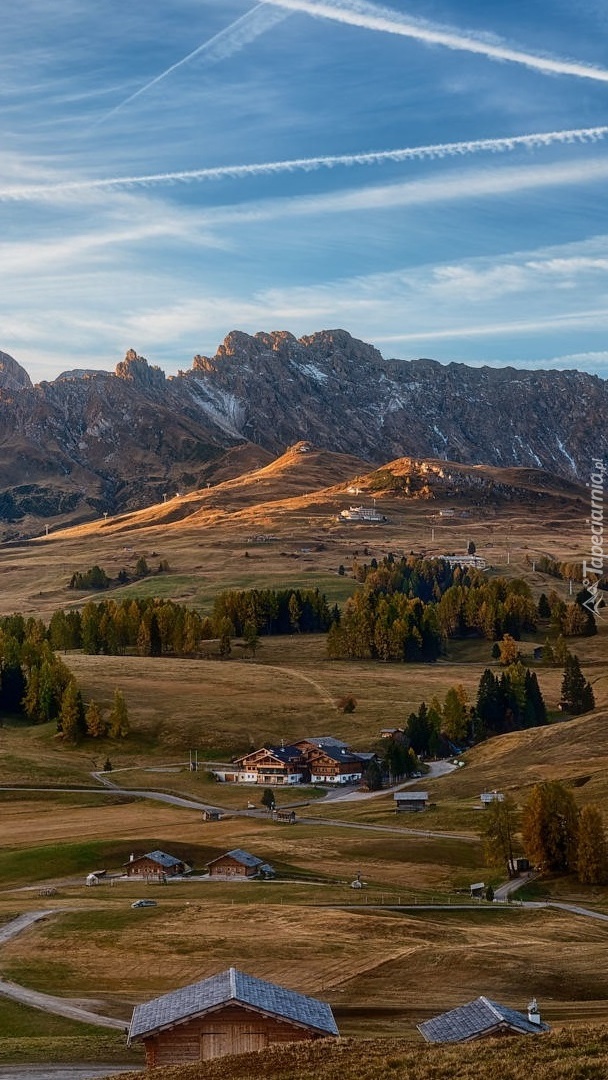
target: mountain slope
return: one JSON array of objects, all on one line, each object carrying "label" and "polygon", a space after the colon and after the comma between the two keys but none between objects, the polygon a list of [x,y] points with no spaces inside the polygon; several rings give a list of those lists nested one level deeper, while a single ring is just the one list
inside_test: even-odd
[{"label": "mountain slope", "polygon": [[601,378],[577,372],[532,372],[438,364],[430,360],[384,360],[377,350],[339,329],[297,339],[288,333],[229,334],[213,358],[196,356],[191,370],[171,378],[131,350],[114,374],[78,369],[33,387],[25,370],[7,354],[0,354],[0,518],[16,533],[39,531],[43,520],[66,523],[149,505],[170,494],[228,478],[265,462],[298,439],[374,463],[407,456],[503,467],[541,468],[565,478],[586,478],[592,460],[605,453],[608,386]]}]

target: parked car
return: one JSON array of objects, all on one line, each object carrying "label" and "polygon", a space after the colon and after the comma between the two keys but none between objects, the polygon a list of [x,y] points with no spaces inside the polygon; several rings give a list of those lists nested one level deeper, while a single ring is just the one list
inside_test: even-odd
[{"label": "parked car", "polygon": [[137,908],[150,907],[157,906],[157,901],[153,899],[139,899],[131,904],[131,908]]}]

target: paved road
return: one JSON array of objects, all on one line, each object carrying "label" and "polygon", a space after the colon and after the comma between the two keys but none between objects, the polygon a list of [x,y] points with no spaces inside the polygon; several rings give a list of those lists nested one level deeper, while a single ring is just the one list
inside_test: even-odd
[{"label": "paved road", "polygon": [[443,776],[455,771],[458,767],[447,761],[442,760],[429,763],[429,772],[421,777],[402,782],[389,788],[380,789],[379,791],[363,792],[355,788],[350,788],[346,791],[329,791],[322,801],[341,802],[366,800],[393,793],[418,784],[423,784],[428,780]]},{"label": "paved road", "polygon": [[496,888],[494,895],[494,899],[499,902],[507,900],[509,896],[516,892],[516,891],[538,875],[523,874],[508,880]]}]

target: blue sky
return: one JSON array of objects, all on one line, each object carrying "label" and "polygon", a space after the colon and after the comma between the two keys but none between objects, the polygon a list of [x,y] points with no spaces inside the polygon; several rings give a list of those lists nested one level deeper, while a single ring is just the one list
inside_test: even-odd
[{"label": "blue sky", "polygon": [[298,335],[339,326],[376,345],[385,356],[535,367],[575,367],[608,375],[608,12],[604,0],[485,0],[396,0],[386,6],[366,0],[153,0],[21,0],[3,12],[0,78],[0,349],[14,355],[37,381],[75,367],[113,368],[131,346],[170,373],[190,366],[193,354],[212,354],[229,330],[289,330]]}]

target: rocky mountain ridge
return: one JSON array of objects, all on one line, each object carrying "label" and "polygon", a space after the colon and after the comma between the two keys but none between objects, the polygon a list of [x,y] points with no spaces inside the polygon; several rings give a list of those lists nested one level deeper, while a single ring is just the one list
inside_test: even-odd
[{"label": "rocky mountain ridge", "polygon": [[77,369],[32,387],[28,374],[12,357],[0,352],[0,519],[24,531],[30,522],[48,519],[82,520],[95,514],[136,508],[162,499],[163,494],[205,485],[226,463],[235,447],[248,448],[247,457],[262,461],[300,439],[377,464],[403,456],[547,470],[563,477],[585,479],[592,460],[606,453],[607,382],[578,371],[530,371],[445,365],[429,360],[385,360],[377,350],[340,329],[298,338],[287,332],[249,334],[230,332],[213,357],[195,356],[191,370],[169,377],[131,349],[114,373]]}]

